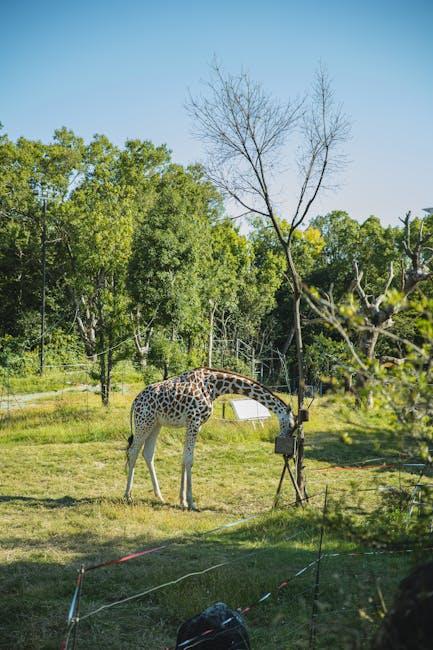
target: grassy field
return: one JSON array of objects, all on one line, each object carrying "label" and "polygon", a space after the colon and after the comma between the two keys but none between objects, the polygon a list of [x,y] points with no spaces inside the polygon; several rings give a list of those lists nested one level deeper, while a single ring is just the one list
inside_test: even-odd
[{"label": "grassy field", "polygon": [[[68,393],[22,409],[0,413],[1,473],[1,559],[0,648],[59,648],[64,634],[66,616],[75,583],[77,569],[169,540],[169,546],[158,553],[87,573],[84,583],[77,648],[141,648],[151,650],[174,646],[178,624],[218,600],[235,608],[254,605],[265,592],[272,595],[263,603],[252,608],[247,617],[253,649],[306,648],[308,641],[315,568],[310,569],[278,591],[277,586],[316,558],[324,488],[328,484],[331,498],[343,489],[372,487],[377,484],[412,485],[417,475],[393,468],[341,469],[334,465],[353,464],[377,457],[395,459],[396,451],[388,441],[387,426],[378,415],[355,422],[349,408],[342,409],[341,402],[326,398],[314,402],[307,428],[306,466],[311,503],[304,509],[290,507],[294,494],[287,480],[278,510],[270,511],[282,466],[281,458],[272,453],[277,426],[273,420],[263,428],[221,420],[221,404],[201,433],[195,453],[194,492],[200,513],[184,512],[178,506],[178,498],[183,431],[162,430],[157,450],[156,465],[166,504],[161,506],[154,500],[143,458],[138,461],[132,506],[121,501],[126,482],[124,449],[128,430],[130,402],[140,386],[129,386],[127,392],[113,393],[111,408],[103,410],[98,396],[91,393]],[[365,646],[380,617],[382,596],[388,605],[398,582],[407,572],[413,560],[409,554],[326,558],[322,563],[316,648],[360,648]],[[224,565],[126,603],[107,608],[92,616],[84,617],[99,607],[218,564]],[[347,553],[358,548],[343,535],[324,531],[324,553]],[[215,528],[259,512],[259,516],[239,525],[211,532]],[[366,507],[373,504],[377,492],[366,492]]]}]

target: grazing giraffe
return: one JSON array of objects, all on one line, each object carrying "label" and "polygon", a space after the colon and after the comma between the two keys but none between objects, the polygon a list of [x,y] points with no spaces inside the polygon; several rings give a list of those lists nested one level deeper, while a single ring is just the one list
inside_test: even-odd
[{"label": "grazing giraffe", "polygon": [[[202,367],[149,386],[134,399],[131,409],[131,434],[127,454],[128,476],[125,497],[130,501],[136,460],[141,448],[149,470],[155,495],[163,502],[154,465],[154,455],[157,438],[162,425],[177,427],[186,426],[186,436],[184,448],[181,477],[180,500],[182,506],[195,510],[192,492],[192,471],[194,448],[197,435],[201,427],[211,416],[214,399],[225,394],[239,394],[246,395],[259,402],[277,415],[280,420],[280,435],[290,435],[295,425],[294,417],[291,408],[269,390],[253,380],[237,373]],[[132,434],[132,421],[136,432]]]}]

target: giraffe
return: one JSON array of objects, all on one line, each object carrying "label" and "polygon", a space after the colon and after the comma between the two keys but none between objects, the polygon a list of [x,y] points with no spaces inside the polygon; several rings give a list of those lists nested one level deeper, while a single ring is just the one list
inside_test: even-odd
[{"label": "giraffe", "polygon": [[254,380],[237,373],[205,367],[201,367],[147,387],[134,398],[131,408],[131,435],[128,441],[127,460],[128,474],[125,497],[130,500],[136,462],[141,448],[149,471],[155,495],[163,504],[163,501],[154,465],[154,457],[156,442],[161,426],[186,427],[186,431],[181,474],[180,501],[182,507],[191,510],[196,510],[192,492],[192,469],[195,443],[200,427],[211,417],[214,399],[225,394],[239,394],[246,395],[270,409],[279,418],[281,435],[290,435],[294,428],[295,422],[291,408],[269,390]]}]

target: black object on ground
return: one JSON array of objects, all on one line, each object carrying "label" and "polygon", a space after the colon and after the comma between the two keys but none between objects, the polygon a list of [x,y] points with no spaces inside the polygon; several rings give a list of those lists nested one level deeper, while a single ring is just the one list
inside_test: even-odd
[{"label": "black object on ground", "polygon": [[[249,636],[242,615],[229,608],[226,604],[219,602],[209,607],[201,613],[182,624],[177,633],[176,650],[187,650],[192,647],[198,650],[250,650]],[[185,643],[190,639],[192,643]],[[229,620],[225,625],[222,624]]]}]

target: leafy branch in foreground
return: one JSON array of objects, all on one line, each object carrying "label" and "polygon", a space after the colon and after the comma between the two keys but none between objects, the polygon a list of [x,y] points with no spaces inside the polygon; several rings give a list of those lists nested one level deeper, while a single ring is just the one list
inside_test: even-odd
[{"label": "leafy branch in foreground", "polygon": [[[423,296],[416,300],[410,300],[403,294],[393,292],[384,297],[384,309],[394,310],[393,305],[399,304],[399,311],[406,310],[415,315],[415,342],[370,322],[361,316],[359,304],[351,293],[345,302],[336,305],[333,299],[332,293],[325,295],[306,287],[305,295],[310,308],[340,334],[347,345],[352,357],[352,363],[345,370],[362,376],[362,385],[358,390],[358,395],[376,396],[385,417],[389,416],[400,444],[415,449],[426,462],[432,462],[433,424],[433,300]],[[380,359],[371,358],[357,348],[354,339],[360,335],[383,337],[398,345],[403,354],[400,358],[389,358],[384,362]]]}]

